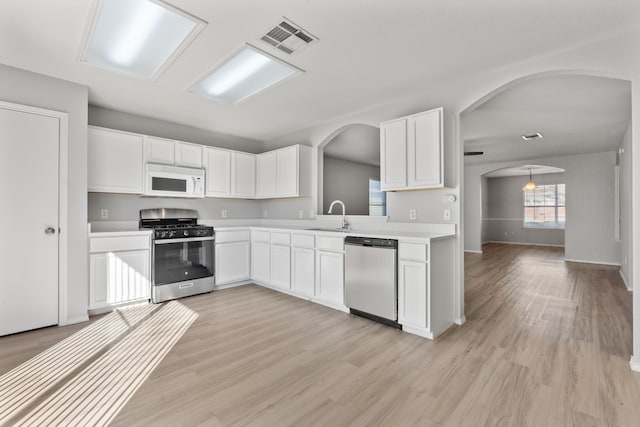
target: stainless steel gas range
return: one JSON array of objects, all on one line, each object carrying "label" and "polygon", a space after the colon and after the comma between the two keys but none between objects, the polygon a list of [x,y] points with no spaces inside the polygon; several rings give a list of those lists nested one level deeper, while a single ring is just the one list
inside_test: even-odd
[{"label": "stainless steel gas range", "polygon": [[213,227],[197,224],[197,214],[196,210],[162,208],[140,210],[140,229],[153,229],[152,266],[152,302],[156,303],[206,292],[214,291],[214,242],[215,238]]}]

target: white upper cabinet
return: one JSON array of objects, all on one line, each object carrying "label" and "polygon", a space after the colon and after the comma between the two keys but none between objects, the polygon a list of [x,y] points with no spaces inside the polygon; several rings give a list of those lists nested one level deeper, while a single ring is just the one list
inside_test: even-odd
[{"label": "white upper cabinet", "polygon": [[203,146],[196,144],[178,141],[175,141],[175,165],[184,167],[203,168]]},{"label": "white upper cabinet", "polygon": [[306,146],[295,145],[257,155],[257,185],[256,198],[305,197],[310,196],[311,190],[311,148]]},{"label": "white upper cabinet", "polygon": [[204,154],[205,182],[205,195],[212,197],[231,197],[231,151],[212,147],[204,147]]},{"label": "white upper cabinet", "polygon": [[174,141],[166,139],[148,136],[144,136],[144,163],[152,163],[174,165]]},{"label": "white upper cabinet", "polygon": [[141,194],[143,190],[143,139],[142,135],[94,127],[88,127],[88,192],[104,192]]},{"label": "white upper cabinet", "polygon": [[443,108],[436,109],[387,122],[381,124],[381,184],[382,190],[398,190],[440,188],[444,188],[443,149]]},{"label": "white upper cabinet", "polygon": [[256,155],[242,152],[232,151],[231,156],[231,197],[245,198],[249,199],[254,198],[256,194],[255,189],[255,181]]},{"label": "white upper cabinet", "polygon": [[390,122],[383,123],[380,128],[381,178],[381,186],[382,190],[400,189],[405,188],[407,183],[406,172],[407,151],[406,132],[406,119],[400,119]]},{"label": "white upper cabinet", "polygon": [[269,152],[257,155],[256,160],[256,198],[269,198],[277,196],[277,153],[274,151]]}]

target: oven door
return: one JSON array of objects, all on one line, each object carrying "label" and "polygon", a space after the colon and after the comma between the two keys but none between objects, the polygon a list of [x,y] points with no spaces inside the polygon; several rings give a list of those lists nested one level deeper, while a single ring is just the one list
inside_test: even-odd
[{"label": "oven door", "polygon": [[210,277],[214,277],[214,236],[211,237],[159,240],[154,241],[153,271],[153,285],[157,286]]}]

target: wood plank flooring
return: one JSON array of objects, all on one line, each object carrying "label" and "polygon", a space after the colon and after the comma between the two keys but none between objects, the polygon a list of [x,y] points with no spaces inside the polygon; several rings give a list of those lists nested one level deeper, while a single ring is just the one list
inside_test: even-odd
[{"label": "wood plank flooring", "polygon": [[[240,287],[180,300],[200,316],[114,420],[114,425],[307,426],[475,426],[490,425],[541,426],[640,425],[640,374],[630,371],[632,298],[622,283],[617,268],[564,262],[562,249],[556,248],[487,244],[483,254],[465,255],[465,293],[467,324],[453,327],[434,342],[254,285]],[[0,338],[0,375],[13,368],[86,325],[51,328]]]}]

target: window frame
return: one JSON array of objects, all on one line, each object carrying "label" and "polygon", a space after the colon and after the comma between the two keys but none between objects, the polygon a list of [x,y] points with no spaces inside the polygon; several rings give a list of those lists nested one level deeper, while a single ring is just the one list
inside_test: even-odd
[{"label": "window frame", "polygon": [[[522,223],[522,227],[526,229],[547,230],[566,230],[566,183],[556,183],[554,184],[539,185],[535,190],[527,190],[523,188],[523,196],[522,209],[523,216]],[[539,205],[535,203],[536,198],[534,193],[533,204],[527,205],[527,191],[535,191],[541,188],[545,192],[547,191],[546,187],[554,187],[555,201],[554,205]],[[539,225],[527,221],[526,208],[533,208],[535,213],[535,208],[554,208],[554,222],[546,221]],[[559,204],[558,186],[563,186],[564,190],[564,197],[565,199],[564,204]],[[565,208],[565,221],[561,223],[558,220],[558,214],[559,208]],[[551,225],[542,225],[546,223]]]},{"label": "window frame", "polygon": [[[387,215],[386,192],[381,190],[381,179],[369,178],[369,216],[381,216],[383,217]],[[372,204],[372,192],[380,193],[382,204]],[[381,207],[382,211],[381,215],[372,214],[372,207],[377,207]],[[378,190],[372,190],[372,182],[377,182]]]}]

